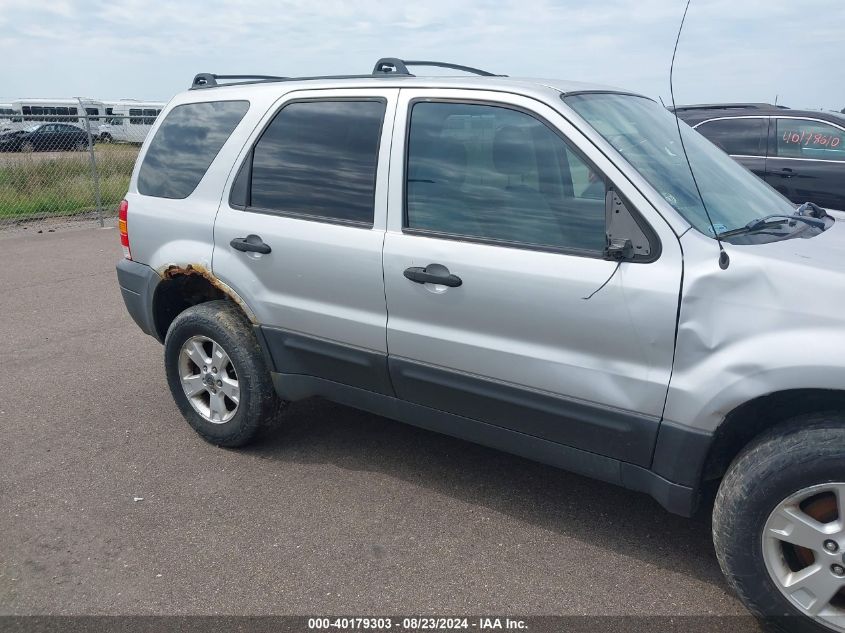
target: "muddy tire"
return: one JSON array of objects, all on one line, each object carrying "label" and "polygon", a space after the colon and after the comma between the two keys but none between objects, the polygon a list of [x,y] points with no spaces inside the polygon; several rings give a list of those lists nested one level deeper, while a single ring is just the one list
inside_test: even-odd
[{"label": "muddy tire", "polygon": [[225,299],[195,305],[178,315],[169,328],[165,340],[165,366],[168,384],[174,399],[182,414],[195,431],[207,441],[218,446],[235,447],[246,445],[255,438],[261,428],[277,419],[282,403],[275,392],[268,367],[251,325],[237,306]]},{"label": "muddy tire", "polygon": [[734,460],[720,485],[713,512],[713,538],[718,560],[729,583],[747,607],[773,630],[813,633],[845,630],[845,611],[845,416],[839,412],[800,416],[772,430],[753,442]]}]

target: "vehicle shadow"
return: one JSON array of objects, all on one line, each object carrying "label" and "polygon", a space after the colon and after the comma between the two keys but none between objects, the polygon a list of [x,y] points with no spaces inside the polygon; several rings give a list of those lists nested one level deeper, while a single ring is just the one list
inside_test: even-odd
[{"label": "vehicle shadow", "polygon": [[589,544],[619,552],[658,567],[680,573],[725,588],[710,536],[709,512],[703,511],[691,520],[668,513],[651,497],[491,449],[319,399],[290,404],[282,415],[282,424],[266,433],[264,438],[247,451],[260,457],[288,462],[327,463],[346,470],[376,472],[488,509]]}]

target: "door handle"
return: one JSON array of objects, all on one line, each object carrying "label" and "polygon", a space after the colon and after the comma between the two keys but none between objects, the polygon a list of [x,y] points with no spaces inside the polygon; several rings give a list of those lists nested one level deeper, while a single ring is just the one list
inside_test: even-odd
[{"label": "door handle", "polygon": [[789,168],[782,168],[774,172],[775,174],[785,178],[790,178],[796,175],[793,169]]},{"label": "door handle", "polygon": [[430,264],[426,267],[409,267],[403,273],[406,278],[416,283],[424,284],[429,283],[443,285],[450,287],[457,287],[462,285],[462,281],[460,277],[451,273],[444,265],[436,264]]},{"label": "door handle", "polygon": [[262,254],[267,254],[271,252],[271,247],[267,244],[263,242],[261,237],[255,234],[251,234],[244,238],[235,238],[230,241],[230,246],[235,249],[242,252],[254,252]]}]

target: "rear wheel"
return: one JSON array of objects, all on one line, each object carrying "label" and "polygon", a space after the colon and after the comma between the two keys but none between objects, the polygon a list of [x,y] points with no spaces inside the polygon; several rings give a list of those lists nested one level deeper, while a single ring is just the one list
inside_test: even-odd
[{"label": "rear wheel", "polygon": [[23,143],[22,143],[20,147],[20,151],[25,153],[29,153],[33,152],[35,148],[32,142],[27,141]]},{"label": "rear wheel", "polygon": [[205,440],[217,445],[229,447],[243,446],[253,440],[262,426],[275,420],[281,407],[261,350],[250,325],[238,308],[227,300],[199,304],[182,312],[170,326],[165,341],[165,365],[169,387],[176,403],[186,420]]},{"label": "rear wheel", "polygon": [[845,631],[845,422],[841,413],[801,416],[757,440],[734,461],[720,485],[713,514],[713,538],[720,564],[729,582],[753,613],[771,620],[774,626],[783,630],[808,632]]}]

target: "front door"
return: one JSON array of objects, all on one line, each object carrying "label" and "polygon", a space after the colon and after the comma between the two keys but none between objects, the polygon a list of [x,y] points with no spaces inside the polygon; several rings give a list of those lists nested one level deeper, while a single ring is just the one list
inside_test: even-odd
[{"label": "front door", "polygon": [[292,92],[270,109],[243,150],[225,190],[214,228],[213,274],[240,294],[260,323],[276,372],[313,375],[376,391],[390,393],[386,365],[386,312],[382,268],[382,250],[386,211],[386,180],[392,119],[398,89],[346,90],[341,89]]},{"label": "front door", "polygon": [[[579,150],[589,142],[556,111],[529,98],[492,92],[401,90],[392,151],[393,165],[406,167],[391,170],[388,230],[385,238],[384,271],[388,313],[387,337],[391,380],[398,396],[407,400],[574,447],[647,466],[669,383],[681,271],[681,256],[676,237],[624,176],[596,149]],[[653,228],[649,257],[640,263],[617,264],[602,258],[605,241],[605,194],[611,186],[641,211]]]}]

